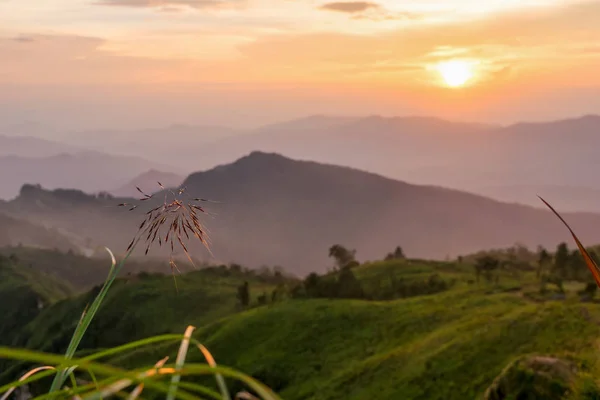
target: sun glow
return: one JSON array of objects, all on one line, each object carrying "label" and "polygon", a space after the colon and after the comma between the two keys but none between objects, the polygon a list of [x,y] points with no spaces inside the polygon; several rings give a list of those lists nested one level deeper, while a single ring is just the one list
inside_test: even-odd
[{"label": "sun glow", "polygon": [[464,85],[473,78],[473,64],[467,61],[455,60],[448,61],[442,62],[435,67],[443,79],[446,85],[452,87],[459,87]]}]

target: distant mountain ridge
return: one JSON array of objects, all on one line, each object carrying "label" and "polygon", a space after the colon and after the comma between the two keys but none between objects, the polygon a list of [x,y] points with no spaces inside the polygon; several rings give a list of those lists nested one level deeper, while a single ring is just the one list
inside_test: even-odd
[{"label": "distant mountain ridge", "polygon": [[152,169],[168,170],[174,167],[155,162],[133,157],[115,156],[93,151],[80,152],[73,153],[61,153],[45,157],[0,156],[0,198],[8,199],[16,196],[22,184],[39,184],[47,188],[73,188],[93,193],[121,186],[135,176]]},{"label": "distant mountain ridge", "polygon": [[[582,117],[556,121],[524,123],[502,126],[455,122],[430,117],[387,117],[375,116],[352,118],[317,116],[264,127],[246,135],[229,138],[204,146],[198,159],[204,169],[238,158],[253,151],[275,152],[293,158],[353,167],[392,178],[417,184],[428,184],[454,188],[484,195],[495,194],[487,189],[491,186],[510,188],[498,199],[521,202],[525,197],[530,205],[537,205],[536,188],[543,186],[575,186],[591,189],[600,189],[600,185],[594,178],[594,171],[600,168],[600,162],[595,149],[600,148],[600,115],[586,115]],[[573,194],[565,193],[556,198],[556,204],[569,210],[578,211],[583,210],[600,212],[600,202],[596,207],[596,197],[579,191]],[[579,208],[587,204],[591,208]]]},{"label": "distant mountain ridge", "polygon": [[[569,238],[557,219],[544,209],[499,202],[477,195],[440,187],[413,185],[351,168],[290,159],[274,153],[253,152],[229,164],[224,164],[208,171],[191,174],[183,184],[192,195],[219,201],[207,205],[208,210],[217,216],[203,218],[212,236],[212,249],[219,262],[235,262],[254,267],[262,265],[280,265],[301,274],[316,270],[323,271],[331,265],[326,252],[333,243],[358,249],[357,258],[364,260],[380,258],[399,245],[412,257],[435,258],[440,259],[490,248],[507,247],[518,241],[531,247],[539,245],[553,246]],[[118,252],[128,244],[142,219],[143,211],[129,212],[115,206],[122,200],[90,196],[75,192],[50,192],[31,186],[16,199],[3,205],[4,211],[26,218],[32,218],[82,237],[88,237],[97,245],[106,245]],[[600,215],[587,213],[565,213],[566,217],[586,243],[600,243]],[[194,256],[202,258],[208,257],[201,247],[192,245]],[[162,254],[157,248],[149,254]]]},{"label": "distant mountain ridge", "polygon": [[68,153],[81,152],[83,148],[55,141],[29,136],[6,136],[0,134],[0,157],[6,156],[23,157],[48,157],[63,153]]},{"label": "distant mountain ridge", "polygon": [[[566,210],[600,212],[600,204],[593,192],[600,189],[592,171],[600,167],[594,150],[600,147],[600,117],[595,115],[545,122],[525,122],[503,126],[454,121],[424,116],[386,117],[376,115],[364,116],[339,116],[314,115],[264,126],[258,129],[243,131],[223,127],[176,125],[156,128],[125,131],[92,131],[64,135],[65,140],[72,145],[102,149],[125,156],[141,156],[154,162],[172,165],[155,169],[179,174],[208,169],[241,157],[253,151],[273,152],[293,158],[352,167],[408,182],[451,187],[508,201],[526,202],[530,205],[537,205],[536,188],[553,186],[582,188],[574,192],[545,192],[553,195],[558,206]],[[94,190],[114,190],[144,171],[137,171],[118,184],[106,187],[95,187]],[[49,188],[55,186],[40,182]]]}]

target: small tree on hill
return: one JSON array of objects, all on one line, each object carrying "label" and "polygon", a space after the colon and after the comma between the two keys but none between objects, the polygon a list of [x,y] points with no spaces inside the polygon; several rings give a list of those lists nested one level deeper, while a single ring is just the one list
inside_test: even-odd
[{"label": "small tree on hill", "polygon": [[500,260],[494,257],[489,255],[485,255],[477,259],[475,266],[476,274],[477,281],[479,281],[479,277],[482,276],[489,282],[492,282],[494,279],[494,273],[500,266]]},{"label": "small tree on hill", "polygon": [[246,280],[242,285],[238,287],[238,292],[237,297],[239,301],[242,306],[246,307],[249,305],[250,301],[250,295],[249,284]]},{"label": "small tree on hill", "polygon": [[320,294],[320,279],[319,275],[315,273],[311,273],[305,278],[304,283],[304,287],[307,297],[318,297]]},{"label": "small tree on hill", "polygon": [[356,262],[355,255],[357,250],[349,250],[344,247],[340,245],[336,244],[329,248],[329,257],[334,257],[337,267],[341,269],[346,266],[352,262]]},{"label": "small tree on hill", "polygon": [[578,249],[574,249],[571,253],[569,260],[568,267],[568,275],[571,279],[578,280],[587,280],[588,275],[589,271],[587,269],[585,261]]},{"label": "small tree on hill", "polygon": [[341,269],[338,279],[338,297],[343,298],[364,298],[364,292],[360,283],[352,271],[350,267],[346,266]]},{"label": "small tree on hill", "polygon": [[570,255],[569,250],[567,244],[563,242],[557,246],[557,249],[555,254],[554,263],[554,268],[555,272],[559,277],[563,279],[567,277],[568,273],[568,268],[570,259]]},{"label": "small tree on hill", "polygon": [[552,261],[552,257],[548,251],[544,248],[540,246],[538,249],[538,259],[537,261],[538,267],[536,272],[537,278],[540,278],[546,269],[551,265]]},{"label": "small tree on hill", "polygon": [[385,259],[386,261],[393,260],[404,259],[406,258],[404,253],[401,247],[399,246],[398,245],[394,251],[394,252],[388,254]]}]

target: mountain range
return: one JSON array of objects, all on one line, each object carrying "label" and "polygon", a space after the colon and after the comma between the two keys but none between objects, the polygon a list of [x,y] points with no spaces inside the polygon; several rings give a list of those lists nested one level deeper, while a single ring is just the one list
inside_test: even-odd
[{"label": "mountain range", "polygon": [[[357,250],[359,260],[378,259],[400,245],[410,257],[443,259],[488,248],[508,247],[518,242],[531,247],[539,245],[554,246],[568,238],[564,229],[547,210],[527,206],[500,202],[474,194],[435,186],[417,185],[346,167],[294,160],[274,153],[253,152],[234,162],[189,175],[183,183],[190,195],[217,201],[206,206],[211,215],[203,219],[211,234],[213,260],[198,246],[191,246],[192,255],[215,262],[238,262],[246,266],[280,265],[298,274],[325,270],[333,264],[327,257],[329,247],[337,243]],[[144,216],[144,207],[132,212],[116,207],[117,203],[132,200],[90,195],[77,191],[58,190],[49,191],[37,186],[26,185],[14,200],[0,204],[0,210],[16,217],[55,227],[81,239],[86,238],[93,246],[106,245],[118,252],[124,250]],[[600,243],[600,215],[588,213],[565,213],[565,217],[586,243]],[[155,248],[149,255],[165,255]],[[154,197],[162,202],[162,193]]]},{"label": "mountain range", "polygon": [[599,163],[594,150],[600,146],[600,117],[593,115],[548,122],[522,123],[505,126],[457,122],[428,117],[343,117],[317,115],[245,131],[232,130],[226,127],[173,125],[169,127],[134,131],[106,131],[71,133],[64,136],[68,143],[82,147],[97,149],[128,157],[138,157],[173,166],[157,168],[162,171],[179,174],[208,169],[241,157],[253,151],[274,152],[292,158],[346,166],[417,184],[429,184],[464,190],[506,201],[537,205],[537,195],[553,196],[557,205],[566,210],[600,212],[600,185],[594,180],[594,172]]},{"label": "mountain range", "polygon": [[[600,117],[593,115],[563,120],[538,123],[522,123],[506,126],[476,124],[450,121],[427,117],[341,117],[316,115],[247,131],[234,130],[225,127],[174,125],[168,127],[133,131],[94,131],[62,134],[54,137],[63,139],[67,144],[29,137],[0,136],[0,155],[27,157],[2,164],[5,171],[35,169],[47,171],[47,177],[41,172],[26,174],[20,179],[3,177],[6,183],[0,191],[0,199],[16,195],[18,183],[39,183],[46,188],[69,187],[90,192],[105,190],[122,195],[121,187],[152,169],[179,176],[195,171],[209,169],[255,151],[273,152],[294,158],[351,167],[412,183],[442,186],[468,191],[504,201],[538,206],[536,194],[551,197],[562,210],[600,212],[600,185],[594,180],[594,172],[599,164],[594,150],[600,146]],[[82,149],[102,151],[114,168],[99,173],[105,175],[101,180],[82,162],[64,162],[61,167],[32,158],[80,155]],[[87,169],[91,176],[86,182],[78,171]],[[118,159],[109,159],[109,154],[118,155]],[[138,164],[139,168],[131,168],[131,163]]]},{"label": "mountain range", "polygon": [[169,170],[173,167],[135,157],[118,156],[92,151],[79,151],[72,153],[61,153],[53,155],[39,157],[16,155],[8,155],[0,156],[0,198],[7,199],[12,198],[17,195],[21,186],[26,183],[42,185],[47,188],[70,188],[82,190],[91,193],[119,188],[128,183],[135,177],[150,170]]},{"label": "mountain range", "polygon": [[[264,128],[247,135],[227,139],[205,146],[202,160],[211,164],[218,164],[256,150],[279,153],[291,157],[352,167],[412,183],[437,185],[469,191],[510,201],[523,201],[531,205],[537,204],[536,194],[554,196],[556,204],[568,210],[600,211],[600,198],[592,191],[600,188],[594,177],[600,162],[594,150],[600,147],[600,116],[589,115],[573,119],[540,123],[524,123],[507,126],[493,126],[453,122],[433,118],[407,117],[388,118],[377,116],[361,118],[337,118],[318,116]],[[573,187],[583,189],[573,192],[568,189]],[[559,194],[551,188],[561,187]]]}]

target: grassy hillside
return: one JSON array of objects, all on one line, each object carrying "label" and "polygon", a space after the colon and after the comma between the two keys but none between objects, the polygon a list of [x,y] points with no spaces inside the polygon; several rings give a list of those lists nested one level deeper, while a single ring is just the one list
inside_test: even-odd
[{"label": "grassy hillside", "polygon": [[[134,340],[164,333],[182,332],[189,323],[198,327],[242,310],[237,299],[237,290],[245,281],[249,282],[252,303],[256,304],[258,296],[265,292],[270,295],[273,289],[285,279],[222,266],[205,269],[176,276],[176,283],[171,275],[144,272],[117,280],[103,303],[102,307],[92,325],[85,336],[80,348],[91,349],[115,346],[130,340]],[[18,346],[33,348],[51,352],[59,352],[64,351],[82,311],[100,289],[97,285],[92,291],[76,297],[56,303],[33,321],[23,328],[19,336]]]},{"label": "grassy hillside", "polygon": [[66,298],[73,293],[73,289],[68,283],[60,281],[44,273],[22,264],[14,257],[6,257],[0,254],[0,314],[2,318],[0,325],[0,344],[7,345],[14,344],[19,330],[25,325],[34,319],[52,304],[61,299]]},{"label": "grassy hillside", "polygon": [[16,246],[23,244],[31,247],[57,249],[65,251],[76,248],[68,238],[55,229],[48,228],[24,219],[15,218],[0,212],[0,247],[11,246]]},{"label": "grassy hillside", "polygon": [[[55,250],[31,248],[24,246],[18,247],[8,247],[0,248],[0,255],[17,259],[19,264],[44,274],[52,276],[56,279],[68,283],[78,292],[86,291],[99,284],[103,283],[106,278],[110,265],[110,255],[104,251],[97,257],[90,258],[71,252],[63,252]],[[132,260],[128,262],[126,268],[120,273],[123,277],[135,275],[141,272],[148,272],[169,274],[168,261],[146,258],[147,259]],[[184,272],[194,269],[190,264],[181,263],[178,268]]]},{"label": "grassy hillside", "polygon": [[[323,299],[293,300],[261,307],[232,316],[199,330],[195,336],[209,348],[219,363],[232,366],[250,374],[272,387],[286,399],[313,399],[317,400],[350,399],[480,399],[494,379],[508,365],[523,355],[534,354],[557,357],[574,363],[578,369],[570,398],[591,399],[600,394],[587,377],[599,373],[596,352],[600,321],[600,304],[580,302],[575,283],[564,301],[532,301],[525,294],[539,286],[531,276],[521,277],[521,285],[515,286],[512,276],[504,274],[499,285],[469,283],[473,277],[466,267],[448,263],[416,263],[387,262],[358,267],[355,274],[364,282],[378,275],[385,275],[391,270],[409,280],[434,271],[456,278],[458,282],[452,289],[441,293],[391,301],[335,300]],[[137,352],[124,362],[131,366],[142,361],[151,362],[168,353],[166,347]],[[575,390],[583,384],[588,385],[589,398]],[[530,391],[534,384],[525,380],[519,383]],[[201,361],[200,355],[192,356],[191,360]]]},{"label": "grassy hillside", "polygon": [[590,350],[597,340],[600,309],[597,305],[536,304],[510,294],[484,295],[459,291],[445,294],[384,303],[338,300],[313,300],[254,310],[234,317],[217,326],[203,330],[198,335],[221,364],[234,366],[253,375],[277,390],[287,399],[399,399],[473,399],[479,397],[506,365],[519,355],[526,353],[556,354],[560,356],[572,354],[584,365],[593,365],[596,356]]},{"label": "grassy hillside", "polygon": [[[112,346],[136,339],[168,332],[180,332],[189,324],[197,327],[196,338],[206,345],[219,363],[249,373],[274,389],[285,399],[331,400],[336,399],[478,399],[506,367],[524,355],[554,357],[577,366],[574,378],[565,385],[571,389],[570,399],[597,399],[600,394],[592,378],[600,373],[596,352],[600,330],[600,303],[584,301],[578,293],[585,283],[565,282],[565,297],[531,296],[541,288],[534,271],[524,269],[519,275],[510,270],[497,271],[498,282],[476,281],[472,265],[449,262],[429,262],[421,260],[393,260],[363,264],[352,269],[369,297],[392,279],[407,282],[426,282],[433,274],[451,284],[446,289],[427,295],[413,294],[389,301],[369,300],[289,298],[298,282],[272,274],[260,274],[234,268],[216,267],[179,276],[177,294],[172,277],[145,274],[118,280],[81,344],[84,351]],[[63,351],[80,313],[94,292],[60,301],[46,310],[20,330],[18,345],[55,352]],[[169,345],[138,350],[113,362],[126,366],[153,363],[177,349]],[[285,283],[287,297],[260,306],[257,297],[263,293],[269,294],[280,283]],[[249,282],[252,302],[250,309],[240,307],[236,297],[237,289],[245,281]],[[530,375],[508,383],[508,387],[519,387],[531,396],[533,387],[540,384]],[[562,399],[563,386],[553,380],[543,388],[553,393],[548,399]],[[190,351],[189,361],[204,362],[199,354]],[[336,279],[340,273],[334,272],[321,279]]]}]

